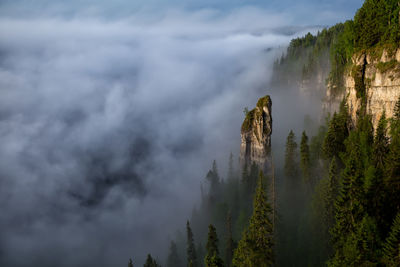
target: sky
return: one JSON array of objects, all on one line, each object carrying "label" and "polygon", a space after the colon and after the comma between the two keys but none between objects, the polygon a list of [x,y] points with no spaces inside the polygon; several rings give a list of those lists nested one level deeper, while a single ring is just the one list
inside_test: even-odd
[{"label": "sky", "polygon": [[177,229],[184,229],[185,222],[199,198],[200,185],[215,158],[224,177],[230,151],[238,155],[243,108],[254,106],[258,98],[268,93],[272,95],[274,125],[285,119],[285,125],[298,118],[290,115],[293,109],[303,110],[308,104],[299,98],[293,99],[268,87],[272,64],[293,38],[352,17],[362,1],[227,1],[196,0],[100,1],[77,0],[67,1],[9,1],[0,0],[0,211],[0,266],[124,266],[131,256],[140,265],[149,251],[164,262],[169,240]]}]

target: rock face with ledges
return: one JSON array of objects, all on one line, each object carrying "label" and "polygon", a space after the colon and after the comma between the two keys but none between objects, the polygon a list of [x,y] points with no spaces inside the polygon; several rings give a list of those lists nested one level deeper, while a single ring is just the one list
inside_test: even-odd
[{"label": "rock face with ledges", "polygon": [[249,168],[253,162],[257,164],[261,170],[267,171],[268,165],[270,162],[271,138],[272,130],[272,119],[271,112],[272,102],[270,97],[268,95],[259,99],[255,108],[247,113],[241,128],[241,132],[240,163],[243,168],[246,164]]},{"label": "rock face with ledges", "polygon": [[360,108],[363,100],[357,93],[357,70],[358,71],[365,89],[366,101],[366,112],[372,116],[372,122],[375,130],[384,111],[387,118],[392,118],[395,104],[400,96],[400,49],[393,51],[383,50],[380,56],[363,53],[355,54],[352,58],[352,68],[346,71],[344,77],[344,82],[345,90],[340,94],[334,98],[330,94],[331,88],[327,87],[327,97],[329,100],[330,108],[327,108],[331,113],[338,109],[339,103],[344,96],[346,100],[352,120],[355,125],[357,118],[357,112]]}]

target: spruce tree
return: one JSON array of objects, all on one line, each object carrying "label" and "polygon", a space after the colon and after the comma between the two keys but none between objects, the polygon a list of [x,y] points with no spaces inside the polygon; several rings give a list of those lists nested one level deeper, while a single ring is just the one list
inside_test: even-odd
[{"label": "spruce tree", "polygon": [[144,265],[144,267],[160,267],[154,259],[152,258],[151,254],[148,254],[146,261]]},{"label": "spruce tree", "polygon": [[[385,176],[384,180],[386,189],[386,221],[392,221],[396,215],[400,210],[400,117],[394,116],[391,121],[390,130],[390,135],[389,152],[387,156],[385,167]],[[400,105],[400,100],[396,103],[396,107]]]},{"label": "spruce tree", "polygon": [[383,248],[383,262],[386,266],[390,267],[394,267],[399,266],[400,262],[400,213],[398,213],[393,222],[390,233],[385,242]]},{"label": "spruce tree", "polygon": [[273,247],[273,238],[271,218],[271,208],[267,201],[266,192],[263,183],[263,175],[260,171],[256,193],[253,205],[253,213],[250,219],[249,227],[243,233],[242,239],[240,240],[237,248],[234,253],[233,266],[240,267],[261,267],[272,266],[274,262]]},{"label": "spruce tree", "polygon": [[297,166],[297,144],[295,140],[295,135],[292,130],[291,130],[288,135],[286,143],[285,158],[284,169],[285,175],[289,180],[294,181],[298,173]]},{"label": "spruce tree", "polygon": [[357,223],[362,220],[364,214],[363,197],[362,199],[363,186],[362,181],[364,172],[361,155],[359,136],[357,132],[352,132],[346,142],[345,168],[343,171],[339,195],[338,196],[335,203],[335,225],[332,231],[335,252],[335,256],[331,262],[331,266],[348,266],[351,257],[352,257],[359,251],[352,251],[351,255],[349,255],[349,249],[356,240],[352,239],[356,231]]},{"label": "spruce tree", "polygon": [[175,242],[173,241],[171,241],[170,245],[170,249],[169,254],[167,260],[167,267],[182,267],[181,262],[179,258],[177,247]]},{"label": "spruce tree", "polygon": [[213,225],[209,225],[208,240],[206,246],[207,253],[205,257],[205,266],[208,267],[221,267],[223,266],[223,262],[221,258],[219,256],[218,244],[218,240],[216,230],[214,226]]},{"label": "spruce tree", "polygon": [[218,172],[217,165],[216,161],[214,160],[212,165],[212,169],[207,173],[206,178],[209,182],[210,183],[209,192],[209,204],[212,206],[216,203],[220,195],[221,182],[220,179]]},{"label": "spruce tree", "polygon": [[235,175],[234,172],[234,168],[233,155],[231,151],[229,158],[228,167],[227,181],[231,181],[233,180]]},{"label": "spruce tree", "polygon": [[133,263],[132,259],[129,259],[128,266],[129,267],[133,267]]},{"label": "spruce tree", "polygon": [[335,112],[329,124],[327,133],[326,133],[322,148],[324,156],[330,159],[333,157],[339,158],[340,153],[344,152],[346,148],[344,142],[349,134],[348,115],[348,111],[345,99],[343,99],[341,103],[339,113]]},{"label": "spruce tree", "polygon": [[396,120],[400,120],[400,95],[395,105],[393,112],[393,118]]},{"label": "spruce tree", "polygon": [[300,167],[302,171],[303,179],[304,182],[309,185],[311,184],[311,175],[310,170],[311,172],[310,159],[310,152],[308,142],[308,137],[305,132],[306,131],[303,131],[301,140],[300,149]]},{"label": "spruce tree", "polygon": [[228,212],[226,224],[226,233],[225,260],[226,267],[231,267],[232,257],[233,259],[234,245],[234,241],[232,237],[232,227],[231,214],[232,213]]},{"label": "spruce tree", "polygon": [[186,225],[187,235],[187,257],[188,265],[192,264],[193,267],[198,267],[197,262],[197,258],[196,251],[194,243],[194,239],[192,230],[191,229],[189,221],[188,220]]},{"label": "spruce tree", "polygon": [[373,154],[373,158],[374,164],[377,169],[383,170],[387,159],[387,155],[389,151],[389,139],[387,136],[387,122],[385,112],[384,112],[381,117],[379,121],[374,139]]}]

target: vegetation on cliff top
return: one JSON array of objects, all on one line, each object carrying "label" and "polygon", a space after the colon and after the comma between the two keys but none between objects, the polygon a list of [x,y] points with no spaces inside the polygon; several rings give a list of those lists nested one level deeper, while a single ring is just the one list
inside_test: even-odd
[{"label": "vegetation on cliff top", "polygon": [[250,130],[251,127],[254,121],[254,119],[262,115],[263,110],[263,107],[267,107],[271,105],[271,100],[269,95],[266,95],[258,100],[256,107],[256,108],[246,112],[244,121],[243,122],[241,128],[242,132],[246,132],[246,131]]},{"label": "vegetation on cliff top", "polygon": [[[316,70],[326,70],[329,74],[327,81],[330,85],[333,96],[344,89],[344,74],[346,70],[351,70],[352,63],[351,58],[355,53],[367,53],[376,58],[381,57],[384,48],[389,52],[393,51],[400,46],[400,23],[399,19],[400,5],[398,0],[366,0],[363,5],[357,12],[353,20],[349,20],[344,23],[340,23],[333,26],[320,32],[315,36],[309,33],[303,37],[292,40],[287,50],[286,55],[277,60],[274,65],[274,84],[282,83],[283,85],[292,83],[296,85],[300,81],[306,80],[316,74]],[[385,71],[393,67],[393,64],[379,65],[379,68]]]}]

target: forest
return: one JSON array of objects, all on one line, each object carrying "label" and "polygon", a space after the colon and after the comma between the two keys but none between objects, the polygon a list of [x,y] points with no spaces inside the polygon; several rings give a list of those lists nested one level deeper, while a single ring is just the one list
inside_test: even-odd
[{"label": "forest", "polygon": [[[186,223],[186,229],[181,229],[171,242],[166,259],[155,259],[149,254],[144,267],[160,266],[158,262],[165,262],[167,267],[194,266],[219,267],[310,266],[400,266],[400,97],[396,103],[393,118],[380,117],[378,127],[374,129],[364,101],[357,113],[356,121],[352,120],[344,98],[338,111],[325,117],[318,129],[310,134],[305,127],[300,138],[292,131],[288,132],[283,159],[271,164],[273,169],[264,174],[255,164],[240,167],[235,164],[234,155],[229,156],[229,169],[222,176],[215,160],[205,176],[205,181],[201,189],[201,200]],[[373,52],[397,48],[400,40],[399,16],[400,6],[396,0],[366,0],[353,19],[318,32],[315,36],[311,34],[292,40],[285,54],[275,61],[272,86],[293,86],[300,80],[312,77],[317,69],[329,69],[327,83],[334,84],[337,90],[343,90],[343,73],[351,64],[351,58],[354,53]],[[271,179],[277,180],[271,189]],[[134,261],[130,260],[128,266],[134,266]],[[357,97],[366,97],[362,92]]]}]

